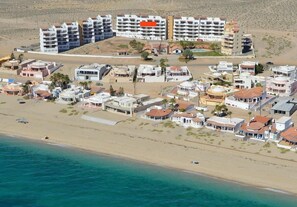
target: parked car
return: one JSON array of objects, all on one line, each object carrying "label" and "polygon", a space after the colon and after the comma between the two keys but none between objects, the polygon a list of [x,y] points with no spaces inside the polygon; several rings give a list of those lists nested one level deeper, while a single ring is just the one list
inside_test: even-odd
[{"label": "parked car", "polygon": [[21,123],[25,124],[29,123],[25,118],[20,118],[15,120],[19,123]]},{"label": "parked car", "polygon": [[275,63],[268,61],[270,62],[266,62],[266,65],[273,65]]},{"label": "parked car", "polygon": [[197,111],[201,111],[205,112],[209,110],[208,109],[207,107],[197,107],[199,106],[195,107],[195,108]]}]

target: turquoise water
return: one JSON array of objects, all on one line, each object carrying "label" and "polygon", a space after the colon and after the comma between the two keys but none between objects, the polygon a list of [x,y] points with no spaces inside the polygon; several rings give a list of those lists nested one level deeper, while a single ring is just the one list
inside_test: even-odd
[{"label": "turquoise water", "polygon": [[93,154],[69,148],[55,146],[16,139],[1,136],[0,141],[0,207],[91,207],[95,206],[120,207],[152,206],[156,207],[179,206],[187,207],[192,206],[206,207],[211,206],[237,206],[242,207],[287,206],[285,207],[296,206],[297,198],[289,196],[252,188],[227,182],[173,170],[106,156]]}]

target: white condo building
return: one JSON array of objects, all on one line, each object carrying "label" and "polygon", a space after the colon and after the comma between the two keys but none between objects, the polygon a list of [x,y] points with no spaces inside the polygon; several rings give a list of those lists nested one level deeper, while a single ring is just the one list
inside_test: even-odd
[{"label": "white condo building", "polygon": [[[173,17],[173,34],[172,39],[176,41],[184,40],[193,41],[203,40],[204,41],[221,41],[224,32],[224,28],[226,21],[226,20],[221,18],[205,17]],[[169,27],[168,36],[170,36],[170,29]],[[168,21],[172,20],[169,16]]]},{"label": "white condo building", "polygon": [[97,17],[93,18],[89,18],[81,22],[80,24],[77,22],[64,23],[60,25],[55,25],[50,27],[46,29],[40,29],[40,48],[41,52],[56,53],[66,51],[73,48],[78,47],[82,44],[90,43],[102,40],[113,36],[112,25],[112,16],[108,15],[102,16],[98,15]]},{"label": "white condo building", "polygon": [[[117,18],[116,27],[117,33],[116,31],[116,36],[120,36],[125,37],[142,39],[153,40],[163,40],[167,39],[167,22],[165,17],[157,16],[135,15],[130,15],[124,14],[126,15],[118,15]],[[140,25],[144,22],[151,22],[156,24],[156,26],[142,26]]]},{"label": "white condo building", "polygon": [[40,29],[40,48],[41,52],[57,53],[59,52],[58,49],[57,34],[56,27],[54,26],[51,27],[46,29]]},{"label": "white condo building", "polygon": [[112,27],[112,17],[111,15],[107,15],[103,16],[98,15],[97,17],[93,18],[89,18],[83,21],[82,22],[82,30],[83,42],[84,44],[91,43],[105,39],[113,36]]}]

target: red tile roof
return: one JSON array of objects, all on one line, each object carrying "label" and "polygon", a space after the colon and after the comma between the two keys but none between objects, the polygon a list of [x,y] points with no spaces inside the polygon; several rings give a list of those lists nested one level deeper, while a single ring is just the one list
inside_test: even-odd
[{"label": "red tile roof", "polygon": [[146,116],[153,117],[164,117],[169,116],[172,112],[172,110],[168,109],[151,109],[150,111],[146,113]]},{"label": "red tile roof", "polygon": [[297,127],[292,127],[290,128],[285,131],[281,133],[281,137],[286,140],[292,142],[297,143]]},{"label": "red tile roof", "polygon": [[253,120],[257,122],[264,123],[262,124],[267,124],[272,118],[264,116],[255,116]]},{"label": "red tile roof", "polygon": [[263,93],[263,88],[261,87],[254,87],[256,88],[247,89],[243,89],[239,91],[234,93],[234,97],[237,98],[256,98],[261,97],[261,96]]}]

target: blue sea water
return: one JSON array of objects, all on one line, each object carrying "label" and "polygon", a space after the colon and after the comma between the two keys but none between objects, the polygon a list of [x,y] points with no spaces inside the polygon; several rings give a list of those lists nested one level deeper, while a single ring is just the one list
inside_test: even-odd
[{"label": "blue sea water", "polygon": [[291,196],[258,189],[224,181],[165,168],[148,165],[137,162],[101,155],[94,154],[65,147],[60,147],[19,139],[0,136],[0,207],[97,207],[101,206],[112,207],[138,207],[142,206],[165,207],[169,206],[198,207],[220,206],[239,207],[262,207],[297,206],[297,198]]}]

